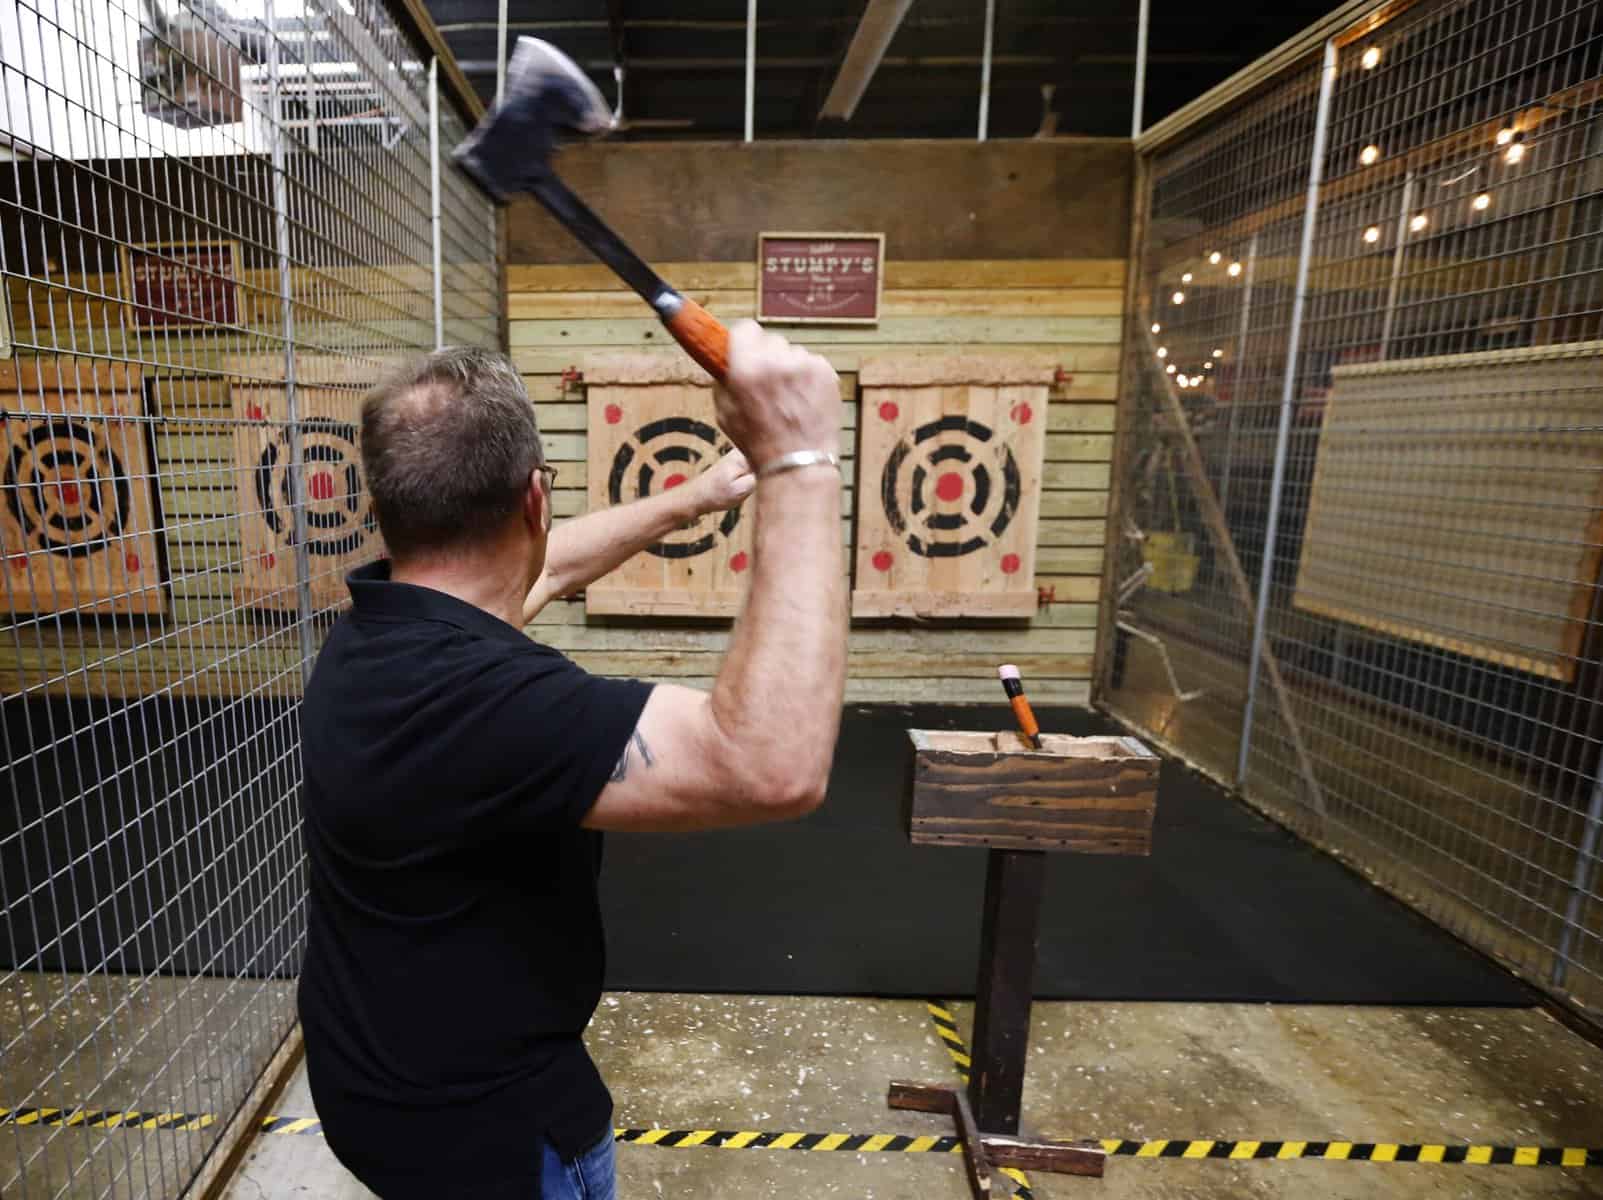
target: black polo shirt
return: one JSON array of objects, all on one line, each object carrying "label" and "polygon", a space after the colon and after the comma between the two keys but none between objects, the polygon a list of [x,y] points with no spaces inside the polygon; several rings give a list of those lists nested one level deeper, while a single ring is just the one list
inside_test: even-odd
[{"label": "black polo shirt", "polygon": [[605,952],[597,892],[602,836],[580,827],[625,748],[651,689],[645,684],[596,678],[493,615],[435,590],[390,581],[387,562],[351,574],[353,609],[335,624],[318,659],[302,706],[303,834],[309,869],[308,934],[299,998],[312,1094],[331,1149],[366,1185],[384,1197],[536,1197],[541,1134],[567,1157],[589,1148],[611,1125],[611,1100],[580,1039],[600,997]]}]

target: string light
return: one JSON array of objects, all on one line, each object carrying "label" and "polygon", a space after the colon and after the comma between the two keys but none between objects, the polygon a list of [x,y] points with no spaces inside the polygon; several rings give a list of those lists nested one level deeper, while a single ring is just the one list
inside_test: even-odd
[{"label": "string light", "polygon": [[1212,251],[1207,256],[1210,264],[1217,265],[1223,257],[1219,251]]},{"label": "string light", "polygon": [[1168,350],[1166,346],[1159,346],[1156,352],[1158,358],[1162,359],[1168,357]]},{"label": "string light", "polygon": [[1177,370],[1176,366],[1171,363],[1165,368],[1166,374],[1175,374]]},{"label": "string light", "polygon": [[1224,356],[1224,352],[1222,348],[1215,348],[1212,352],[1212,357],[1215,359],[1219,359]]},{"label": "string light", "polygon": [[1516,136],[1516,130],[1511,127],[1504,127],[1499,130],[1496,135],[1495,139],[1497,146],[1505,146],[1514,140]]},{"label": "string light", "polygon": [[1471,207],[1476,211],[1483,211],[1490,207],[1491,201],[1489,193],[1483,192],[1476,195],[1471,202]]},{"label": "string light", "polygon": [[1184,303],[1185,299],[1185,292],[1177,290],[1172,294],[1172,303],[1175,305],[1180,305]]},{"label": "string light", "polygon": [[1242,264],[1238,261],[1234,261],[1227,267],[1227,274],[1231,277],[1237,277],[1241,274],[1242,268]]},{"label": "string light", "polygon": [[1183,389],[1188,387],[1190,383],[1189,377],[1184,375],[1178,375],[1176,381],[1179,387]]},{"label": "string light", "polygon": [[1181,283],[1191,283],[1194,277],[1191,272],[1185,272],[1181,278]]},{"label": "string light", "polygon": [[1522,134],[1516,133],[1506,147],[1504,154],[1504,161],[1511,165],[1517,164],[1523,159],[1526,149]]},{"label": "string light", "polygon": [[1211,360],[1204,363],[1204,369],[1210,371],[1214,369],[1214,364]]},{"label": "string light", "polygon": [[1161,333],[1161,325],[1155,321],[1150,327],[1151,333],[1156,334]]},{"label": "string light", "polygon": [[1373,70],[1381,61],[1382,53],[1378,46],[1370,46],[1364,52],[1360,60],[1363,70]]},{"label": "string light", "polygon": [[1423,213],[1417,213],[1410,219],[1410,229],[1415,232],[1423,231],[1428,225],[1428,217]]},{"label": "string light", "polygon": [[1377,161],[1381,155],[1379,147],[1374,144],[1369,144],[1364,147],[1360,153],[1359,157],[1360,161],[1363,165],[1371,165]]}]

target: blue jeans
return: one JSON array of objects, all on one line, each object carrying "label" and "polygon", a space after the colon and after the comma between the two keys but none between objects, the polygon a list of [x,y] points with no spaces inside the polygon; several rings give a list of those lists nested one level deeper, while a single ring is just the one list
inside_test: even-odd
[{"label": "blue jeans", "polygon": [[569,1162],[564,1162],[549,1141],[544,1143],[541,1172],[541,1200],[616,1200],[615,1151],[613,1134],[610,1128],[604,1137],[590,1149]]}]

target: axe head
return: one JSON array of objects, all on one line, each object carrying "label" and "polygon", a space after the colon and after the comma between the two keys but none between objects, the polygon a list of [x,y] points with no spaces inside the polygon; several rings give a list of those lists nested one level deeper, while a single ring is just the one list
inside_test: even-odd
[{"label": "axe head", "polygon": [[551,159],[562,138],[575,135],[588,137],[603,134],[615,128],[613,116],[596,86],[570,57],[542,39],[520,36],[508,67],[502,99],[452,153],[458,164],[502,204],[551,173]]}]

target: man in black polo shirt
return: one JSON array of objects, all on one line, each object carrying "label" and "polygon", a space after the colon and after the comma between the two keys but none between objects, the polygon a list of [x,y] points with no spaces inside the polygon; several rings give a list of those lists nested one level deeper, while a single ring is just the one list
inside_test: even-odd
[{"label": "man in black polo shirt", "polygon": [[[686,830],[798,817],[821,802],[838,727],[844,674],[846,612],[841,555],[838,380],[826,362],[747,322],[733,330],[728,387],[719,392],[719,421],[740,453],[675,492],[552,526],[550,482],[530,400],[504,357],[469,349],[442,350],[376,388],[363,405],[362,457],[373,504],[392,558],[351,574],[352,609],[331,630],[303,705],[304,833],[310,882],[307,954],[298,995],[312,1092],[330,1148],[364,1183],[385,1198],[608,1198],[614,1195],[610,1098],[580,1038],[601,995],[603,939],[596,889],[602,829]],[[758,497],[749,596],[711,691],[596,678],[521,631],[546,600],[579,589],[698,513],[732,506],[754,489]]]}]

